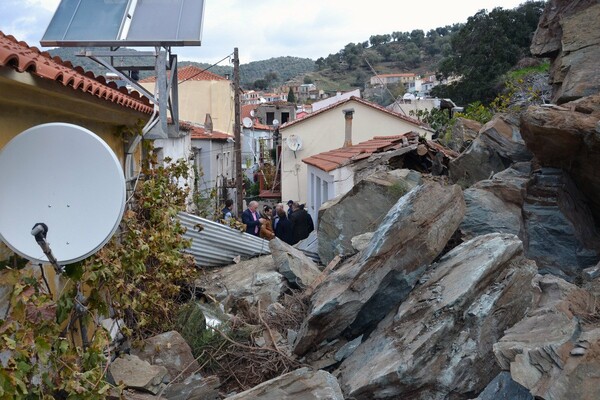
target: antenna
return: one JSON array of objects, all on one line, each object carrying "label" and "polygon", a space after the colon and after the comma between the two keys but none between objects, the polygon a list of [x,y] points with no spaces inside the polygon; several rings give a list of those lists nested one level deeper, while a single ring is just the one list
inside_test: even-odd
[{"label": "antenna", "polygon": [[[0,187],[4,188],[0,207],[0,238],[14,251],[23,257],[35,262],[50,263],[56,266],[77,262],[96,252],[112,237],[120,222],[125,208],[125,182],[120,162],[107,144],[95,134],[82,127],[65,123],[48,123],[27,129],[12,139],[0,152]],[[53,254],[48,248],[51,243]]]},{"label": "antenna", "polygon": [[296,135],[290,135],[287,140],[287,144],[290,149],[295,152],[301,149],[302,147],[302,141],[300,137]]},{"label": "antenna", "polygon": [[253,123],[252,119],[248,117],[244,117],[242,121],[243,126],[246,128],[251,128],[253,125]]}]

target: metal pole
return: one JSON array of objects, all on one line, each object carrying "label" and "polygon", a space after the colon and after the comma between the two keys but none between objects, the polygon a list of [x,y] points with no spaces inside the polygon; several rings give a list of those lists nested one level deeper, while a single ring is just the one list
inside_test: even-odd
[{"label": "metal pole", "polygon": [[234,152],[236,197],[237,211],[239,217],[243,210],[243,187],[242,173],[241,140],[241,131],[240,118],[241,114],[240,93],[240,83],[239,64],[238,49],[237,46],[234,50],[233,64],[234,64],[233,72],[234,84],[234,140]]}]

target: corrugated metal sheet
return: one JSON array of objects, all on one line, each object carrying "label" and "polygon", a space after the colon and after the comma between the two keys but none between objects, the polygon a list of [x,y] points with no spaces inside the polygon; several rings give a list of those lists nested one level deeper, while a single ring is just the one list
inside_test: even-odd
[{"label": "corrugated metal sheet", "polygon": [[[187,213],[182,212],[178,214],[179,220],[187,230],[183,237],[192,241],[192,245],[187,251],[194,256],[197,266],[222,266],[232,264],[235,257],[241,256],[242,260],[261,255],[270,254],[268,241],[246,233],[241,232],[219,223]],[[197,226],[201,226],[204,229],[199,230]]]},{"label": "corrugated metal sheet", "polygon": [[307,256],[313,260],[316,264],[322,264],[318,252],[318,242],[317,231],[313,230],[307,238],[297,243],[294,247],[303,252]]}]

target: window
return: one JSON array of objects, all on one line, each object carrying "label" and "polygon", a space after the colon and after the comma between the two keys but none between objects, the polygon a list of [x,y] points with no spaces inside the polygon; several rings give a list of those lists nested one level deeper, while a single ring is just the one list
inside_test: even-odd
[{"label": "window", "polygon": [[275,118],[275,113],[273,112],[266,112],[266,124],[269,125],[273,125],[273,122]]},{"label": "window", "polygon": [[283,124],[289,121],[290,116],[289,112],[282,112],[281,115],[281,124]]}]

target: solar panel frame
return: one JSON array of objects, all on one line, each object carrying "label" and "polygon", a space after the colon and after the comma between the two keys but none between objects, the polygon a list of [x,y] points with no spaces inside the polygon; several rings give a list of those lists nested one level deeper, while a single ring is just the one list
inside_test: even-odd
[{"label": "solar panel frame", "polygon": [[[199,46],[201,42],[205,4],[203,0],[62,0],[59,5],[40,43],[43,46],[76,47],[164,46]],[[128,29],[126,29],[128,14],[135,3]]]}]

